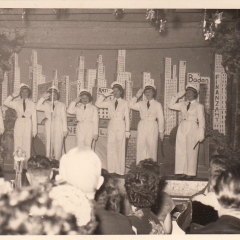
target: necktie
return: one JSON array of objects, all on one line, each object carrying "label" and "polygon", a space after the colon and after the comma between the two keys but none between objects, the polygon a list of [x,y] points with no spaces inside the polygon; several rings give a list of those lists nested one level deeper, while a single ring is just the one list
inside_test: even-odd
[{"label": "necktie", "polygon": [[23,98],[23,109],[25,113],[26,107],[25,98],[24,100]]},{"label": "necktie", "polygon": [[53,101],[53,111],[55,109],[55,105]]},{"label": "necktie", "polygon": [[84,107],[84,111],[86,108],[86,104]]},{"label": "necktie", "polygon": [[147,107],[149,110],[150,105],[149,100],[147,103]]},{"label": "necktie", "polygon": [[191,103],[190,101],[187,106],[187,112],[189,110]]},{"label": "necktie", "polygon": [[118,100],[116,100],[115,105],[115,111],[118,105]]}]

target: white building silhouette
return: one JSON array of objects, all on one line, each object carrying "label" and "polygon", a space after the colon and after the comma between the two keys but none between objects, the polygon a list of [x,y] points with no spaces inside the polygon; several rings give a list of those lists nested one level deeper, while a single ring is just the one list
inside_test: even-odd
[{"label": "white building silhouette", "polygon": [[1,92],[2,90],[1,94],[2,92],[1,98],[1,102],[3,106],[3,103],[6,99],[8,96],[8,76],[7,72],[5,72],[3,78]]},{"label": "white building silhouette", "polygon": [[32,50],[31,60],[31,64],[29,67],[29,77],[30,87],[32,91],[32,101],[36,103],[38,99],[38,85],[46,82],[46,78],[45,77],[42,73],[42,66],[38,64],[37,50]]},{"label": "white building silhouette", "polygon": [[[183,91],[185,90],[186,82],[186,61],[181,61],[183,60],[179,61],[179,75],[178,88],[178,92]],[[178,124],[180,124],[181,120],[181,112],[178,112]],[[180,98],[182,99],[179,99],[179,103],[180,102],[184,101],[184,98]]]},{"label": "white building silhouette", "polygon": [[69,76],[65,75],[63,77],[62,75],[61,82],[59,82],[60,100],[60,101],[64,103],[66,106],[67,108],[69,104]]},{"label": "white building silhouette", "polygon": [[222,63],[222,55],[216,54],[215,55],[214,78],[214,97],[213,118],[213,129],[217,130],[221,133],[225,134],[226,132],[225,126],[226,118],[226,110],[227,90],[227,75],[221,63]]},{"label": "white building silhouette", "polygon": [[79,56],[78,59],[78,68],[76,69],[77,79],[77,93],[79,96],[80,92],[80,89],[83,88],[84,88],[84,64],[85,58],[83,56]]},{"label": "white building silhouette", "polygon": [[165,63],[164,82],[164,101],[163,105],[165,121],[165,134],[168,135],[169,135],[172,129],[176,126],[177,120],[177,115],[176,111],[170,110],[168,107],[168,105],[173,95],[174,96],[177,92],[177,87],[178,83],[177,76],[177,72],[176,65],[171,66],[171,58],[167,58],[169,57],[165,58]]}]

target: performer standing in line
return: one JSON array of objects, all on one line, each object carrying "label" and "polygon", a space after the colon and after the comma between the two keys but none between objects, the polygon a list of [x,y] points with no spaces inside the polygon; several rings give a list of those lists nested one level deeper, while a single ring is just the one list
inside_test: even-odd
[{"label": "performer standing in line", "polygon": [[82,89],[79,96],[70,104],[67,110],[68,114],[76,114],[77,121],[78,121],[76,133],[76,138],[77,146],[80,147],[87,147],[91,148],[92,142],[94,140],[96,141],[98,137],[98,123],[99,119],[98,112],[97,108],[91,103],[92,101],[92,97],[90,92],[84,89]]},{"label": "performer standing in line", "polygon": [[[37,133],[37,121],[35,104],[30,100],[31,95],[31,91],[28,85],[22,83],[20,86],[20,91],[12,94],[4,101],[4,105],[9,108],[11,108],[15,110],[17,114],[17,117],[14,128],[14,151],[15,151],[19,148],[20,148],[26,152],[26,160],[24,163],[23,168],[26,169],[27,165],[27,160],[30,158],[31,154],[31,149],[32,137],[35,137]],[[13,100],[19,96],[20,96],[20,100]]]},{"label": "performer standing in line", "polygon": [[36,108],[39,111],[44,111],[45,115],[47,119],[45,123],[45,140],[46,156],[50,158],[54,158],[59,161],[62,155],[63,141],[67,134],[67,122],[66,109],[65,104],[59,101],[60,97],[59,90],[54,86],[48,89],[47,93],[44,94],[37,103]]},{"label": "performer standing in line", "polygon": [[[180,179],[184,179],[185,178],[190,179],[196,176],[197,168],[197,162],[199,145],[198,143],[204,141],[205,123],[205,119],[204,106],[197,101],[199,90],[196,86],[192,84],[188,84],[186,87],[186,93],[185,91],[177,93],[171,100],[168,107],[173,110],[181,111],[182,120],[178,128],[176,140],[175,165],[175,174],[181,174]],[[187,100],[176,104],[177,100],[185,95]]]},{"label": "performer standing in line", "polygon": [[2,113],[2,111],[0,108],[0,134],[1,136],[4,132],[4,125]]},{"label": "performer standing in line", "polygon": [[105,95],[100,95],[97,100],[95,104],[98,108],[108,108],[108,112],[110,120],[108,125],[107,146],[107,166],[109,173],[116,173],[120,175],[125,175],[125,138],[130,138],[130,129],[129,110],[127,101],[123,100],[124,90],[122,84],[116,81],[112,83],[111,88],[113,89],[113,93],[114,99],[112,100],[105,99],[112,94],[107,92]]},{"label": "performer standing in line", "polygon": [[[138,124],[137,135],[137,165],[141,160],[151,158],[155,161],[157,161],[158,135],[163,142],[164,136],[164,119],[162,106],[159,102],[155,100],[156,94],[156,87],[150,84],[146,85],[144,89],[140,89],[137,93],[136,96],[131,99],[129,103],[129,107],[134,110],[139,111],[141,119]],[[141,97],[144,92],[147,100],[136,102]]]}]

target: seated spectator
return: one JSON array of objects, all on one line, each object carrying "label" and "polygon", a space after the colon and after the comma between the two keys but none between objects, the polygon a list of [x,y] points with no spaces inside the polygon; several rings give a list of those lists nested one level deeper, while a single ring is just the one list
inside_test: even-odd
[{"label": "seated spectator", "polygon": [[166,231],[164,231],[163,223],[158,220],[157,216],[152,213],[151,208],[153,206],[157,199],[160,188],[161,175],[160,174],[160,168],[159,164],[150,159],[142,160],[135,169],[132,169],[126,174],[125,185],[128,200],[131,205],[132,213],[128,217],[136,234],[162,234]]},{"label": "seated spectator", "polygon": [[85,230],[87,234],[92,234],[96,227],[95,214],[92,207],[94,198],[95,196],[96,190],[100,188],[103,182],[103,178],[101,175],[101,162],[97,155],[92,151],[88,149],[80,149],[77,147],[70,150],[67,154],[63,155],[60,161],[59,172],[59,176],[56,177],[57,181],[56,185],[50,193],[50,196],[67,212],[75,215],[77,219],[78,226],[82,228],[81,231]]},{"label": "seated spectator", "polygon": [[35,186],[40,184],[44,184],[48,182],[52,177],[53,173],[51,167],[51,161],[46,157],[42,155],[35,155],[31,157],[30,158],[27,163],[27,171],[26,175],[30,185]]},{"label": "seated spectator", "polygon": [[216,221],[218,218],[218,214],[217,212],[219,205],[215,197],[215,194],[213,190],[213,186],[215,185],[217,177],[223,172],[227,170],[230,166],[229,159],[225,156],[220,155],[216,155],[211,158],[210,162],[209,173],[209,178],[208,183],[204,189],[198,193],[193,195],[190,199],[190,201],[185,204],[185,210],[181,212],[177,219],[177,223],[182,230],[186,232],[197,230],[208,224],[208,223]]},{"label": "seated spectator", "polygon": [[95,197],[96,203],[96,216],[99,223],[97,228],[95,232],[96,235],[125,235],[134,234],[131,224],[127,217],[120,214],[120,208],[121,198],[119,190],[117,187],[117,180],[110,175],[106,169],[102,169],[102,175],[104,178],[104,183],[96,193]]},{"label": "seated spectator", "polygon": [[5,194],[0,197],[0,220],[1,224],[0,231],[0,235],[57,235],[78,234],[78,228],[76,224],[76,219],[74,215],[68,214],[48,196],[48,192],[51,187],[50,185],[46,186],[42,185],[43,186],[34,186],[26,187],[21,189],[16,189],[13,191]]},{"label": "seated spectator", "polygon": [[163,222],[166,234],[171,234],[172,230],[172,220],[171,213],[172,211],[175,207],[175,205],[172,199],[169,195],[169,194],[163,191],[160,191],[158,195],[158,197],[155,204],[153,205],[151,209],[153,213],[157,216],[160,222]]},{"label": "seated spectator", "polygon": [[211,223],[196,231],[191,231],[190,234],[240,234],[240,165],[234,166],[225,171],[221,173],[216,182],[214,189],[219,205],[218,211],[219,219],[216,221]]}]

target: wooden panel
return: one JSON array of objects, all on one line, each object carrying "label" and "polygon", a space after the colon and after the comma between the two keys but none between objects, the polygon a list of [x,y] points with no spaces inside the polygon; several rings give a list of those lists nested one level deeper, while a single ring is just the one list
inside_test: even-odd
[{"label": "wooden panel", "polygon": [[106,28],[106,24],[104,28],[97,27],[99,25],[94,25],[86,30],[85,28],[77,28],[45,27],[41,28],[40,25],[37,29],[33,26],[26,28],[27,32],[25,47],[52,48],[62,48],[85,49],[117,49],[123,47],[127,49],[157,48],[196,47],[209,47],[209,44],[204,39],[197,23],[185,23],[179,28],[175,28],[173,24],[169,23],[167,27],[167,34],[162,36],[152,27],[147,26],[146,28],[116,28],[116,26]]}]

